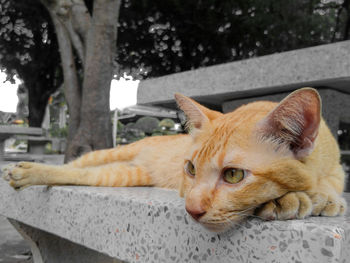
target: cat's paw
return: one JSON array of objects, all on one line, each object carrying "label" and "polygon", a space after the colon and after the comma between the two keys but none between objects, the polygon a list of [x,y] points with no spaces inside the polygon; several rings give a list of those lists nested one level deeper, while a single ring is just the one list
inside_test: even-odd
[{"label": "cat's paw", "polygon": [[257,210],[256,215],[265,220],[282,220],[297,219],[301,219],[311,215],[313,206],[312,207],[312,202],[310,198],[306,193],[302,192],[290,192],[279,198],[266,203],[261,207]]},{"label": "cat's paw", "polygon": [[3,178],[7,181],[9,181],[10,186],[11,186],[17,190],[20,190],[28,186],[35,184],[36,178],[35,168],[37,164],[28,162],[21,162],[14,164],[10,164],[2,168],[2,172]]},{"label": "cat's paw", "polygon": [[313,204],[312,215],[317,216],[333,216],[344,215],[347,206],[346,202],[344,198],[335,193],[309,193],[310,196]]},{"label": "cat's paw", "polygon": [[2,178],[7,181],[10,181],[11,177],[10,179],[10,171],[16,166],[14,165],[16,164],[13,163],[9,164],[3,167],[2,168],[1,170]]}]

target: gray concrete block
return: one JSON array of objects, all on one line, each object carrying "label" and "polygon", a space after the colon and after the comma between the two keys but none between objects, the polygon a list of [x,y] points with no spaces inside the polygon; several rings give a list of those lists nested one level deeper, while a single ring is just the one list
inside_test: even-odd
[{"label": "gray concrete block", "polygon": [[23,262],[27,259],[26,263],[32,263],[29,245],[27,243],[11,224],[10,224],[6,218],[0,216],[0,263],[7,262],[16,263]]},{"label": "gray concrete block", "polygon": [[272,94],[278,92],[286,92],[298,88],[306,86],[324,86],[350,94],[350,40],[333,44],[325,45],[302,49],[265,56],[224,64],[194,70],[165,76],[157,78],[141,81],[138,90],[138,104],[147,104],[160,105],[172,102],[174,93],[178,92],[188,96],[196,98],[201,102],[207,103],[213,105],[221,105],[224,101],[253,96],[258,96]]},{"label": "gray concrete block", "polygon": [[128,188],[80,187],[67,186],[53,187],[48,190],[45,186],[39,186],[31,187],[19,192],[14,191],[5,181],[0,180],[0,214],[46,232],[115,258],[129,262],[281,262],[346,262],[350,257],[350,219],[349,215],[342,217],[313,217],[301,220],[263,222],[257,219],[252,219],[223,234],[210,232],[191,220],[184,208],[184,200],[178,196],[176,191],[146,187]]},{"label": "gray concrete block", "polygon": [[32,248],[33,259],[34,263],[70,263],[74,262],[95,263],[121,263],[123,262],[98,252],[70,241],[49,233],[16,221],[10,219],[9,220],[17,230],[28,242]]}]

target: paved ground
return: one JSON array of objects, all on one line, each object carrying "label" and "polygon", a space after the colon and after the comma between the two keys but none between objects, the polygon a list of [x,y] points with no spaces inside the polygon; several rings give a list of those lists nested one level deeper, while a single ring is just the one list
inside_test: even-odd
[{"label": "paved ground", "polygon": [[30,263],[32,262],[31,258],[30,247],[22,237],[4,217],[0,216],[0,263]]}]

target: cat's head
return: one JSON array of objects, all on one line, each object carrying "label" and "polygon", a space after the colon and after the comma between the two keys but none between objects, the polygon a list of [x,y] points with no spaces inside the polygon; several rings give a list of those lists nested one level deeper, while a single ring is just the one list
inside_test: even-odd
[{"label": "cat's head", "polygon": [[320,123],[321,100],[316,90],[309,88],[305,88],[294,92],[278,104],[264,101],[251,103],[243,106],[230,113],[224,114],[208,109],[189,98],[179,94],[175,95],[176,101],[187,117],[193,144],[184,160],[183,181],[180,192],[186,199],[186,209],[194,219],[213,231],[222,231],[241,221],[248,216],[253,214],[255,209],[264,203],[279,197],[290,191],[299,191],[306,190],[311,187],[313,178],[307,170],[305,162],[313,150],[318,133]]}]

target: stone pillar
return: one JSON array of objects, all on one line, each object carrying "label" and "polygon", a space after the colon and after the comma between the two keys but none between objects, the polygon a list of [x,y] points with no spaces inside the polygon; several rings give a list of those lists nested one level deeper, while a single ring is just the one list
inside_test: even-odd
[{"label": "stone pillar", "polygon": [[0,162],[4,161],[5,149],[5,140],[0,140]]},{"label": "stone pillar", "polygon": [[44,118],[42,124],[42,128],[46,130],[48,130],[50,127],[50,111],[49,106],[48,104],[45,110],[45,113]]},{"label": "stone pillar", "polygon": [[5,140],[11,137],[10,136],[9,134],[2,133],[4,134],[0,134],[0,162],[4,161],[5,153]]},{"label": "stone pillar", "polygon": [[59,128],[65,128],[66,126],[66,115],[67,107],[68,106],[64,105],[63,106],[59,108]]}]

